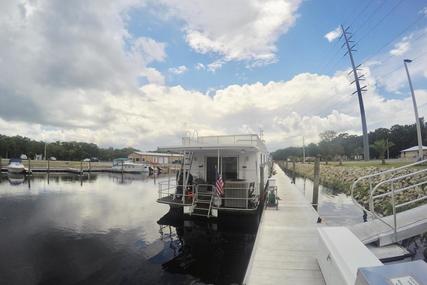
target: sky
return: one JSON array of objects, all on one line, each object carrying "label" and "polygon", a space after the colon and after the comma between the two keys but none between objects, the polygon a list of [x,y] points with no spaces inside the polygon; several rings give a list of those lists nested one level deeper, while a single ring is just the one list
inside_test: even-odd
[{"label": "sky", "polygon": [[414,60],[408,66],[412,78],[421,118],[427,114],[427,2],[419,0],[304,0],[220,0],[214,1],[140,0],[107,1],[15,0],[0,0],[0,117],[0,134],[21,135],[44,141],[81,141],[92,142],[104,147],[133,147],[143,150],[153,150],[160,146],[175,144],[186,134],[213,135],[259,133],[261,129],[270,151],[284,147],[301,145],[303,136],[306,143],[318,142],[320,133],[326,130],[361,134],[360,111],[350,70],[351,65],[341,37],[340,24],[351,33],[355,51],[353,56],[368,89],[363,95],[366,111],[368,130],[400,124],[411,124],[415,121],[409,87],[403,63],[405,58]]}]

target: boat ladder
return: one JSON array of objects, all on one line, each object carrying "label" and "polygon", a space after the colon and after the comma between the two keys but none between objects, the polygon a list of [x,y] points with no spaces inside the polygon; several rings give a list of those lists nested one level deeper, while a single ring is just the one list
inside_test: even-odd
[{"label": "boat ladder", "polygon": [[211,215],[212,208],[214,196],[214,191],[212,190],[209,191],[208,185],[198,185],[194,194],[193,205],[191,215],[197,216],[201,216],[209,218]]}]

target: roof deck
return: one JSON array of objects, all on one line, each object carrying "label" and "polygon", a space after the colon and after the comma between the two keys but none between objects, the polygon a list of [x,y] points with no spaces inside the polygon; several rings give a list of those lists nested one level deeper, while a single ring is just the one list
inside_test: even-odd
[{"label": "roof deck", "polygon": [[182,137],[182,145],[171,146],[165,147],[160,147],[159,150],[164,151],[190,151],[212,149],[235,149],[254,150],[267,151],[264,142],[260,139],[258,135],[254,134],[244,134],[242,135],[232,135],[210,136]]}]

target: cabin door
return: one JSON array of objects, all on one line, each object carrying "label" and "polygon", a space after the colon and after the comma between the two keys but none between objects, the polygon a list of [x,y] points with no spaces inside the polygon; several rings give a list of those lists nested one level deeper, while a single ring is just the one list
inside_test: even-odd
[{"label": "cabin door", "polygon": [[[238,177],[238,158],[236,157],[221,157],[220,159],[220,163],[222,167],[222,175],[223,181],[230,180],[236,180]],[[216,174],[218,161],[218,157],[207,157],[207,176],[206,174],[207,179],[206,179],[208,184],[212,184],[214,185],[216,181]]]}]

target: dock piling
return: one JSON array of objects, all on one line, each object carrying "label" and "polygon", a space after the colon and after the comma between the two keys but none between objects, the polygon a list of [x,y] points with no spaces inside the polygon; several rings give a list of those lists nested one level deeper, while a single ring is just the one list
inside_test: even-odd
[{"label": "dock piling", "polygon": [[83,162],[81,159],[80,164],[80,175],[84,174],[83,173]]},{"label": "dock piling", "polygon": [[47,171],[49,174],[50,170],[50,160],[48,157],[47,164]]},{"label": "dock piling", "polygon": [[31,159],[28,159],[28,174],[31,174]]},{"label": "dock piling", "polygon": [[295,158],[293,158],[292,161],[292,183],[295,184],[296,174],[296,169]]},{"label": "dock piling", "polygon": [[318,209],[318,197],[320,178],[320,156],[317,156],[314,165],[314,171],[313,190],[312,205],[317,212]]}]

